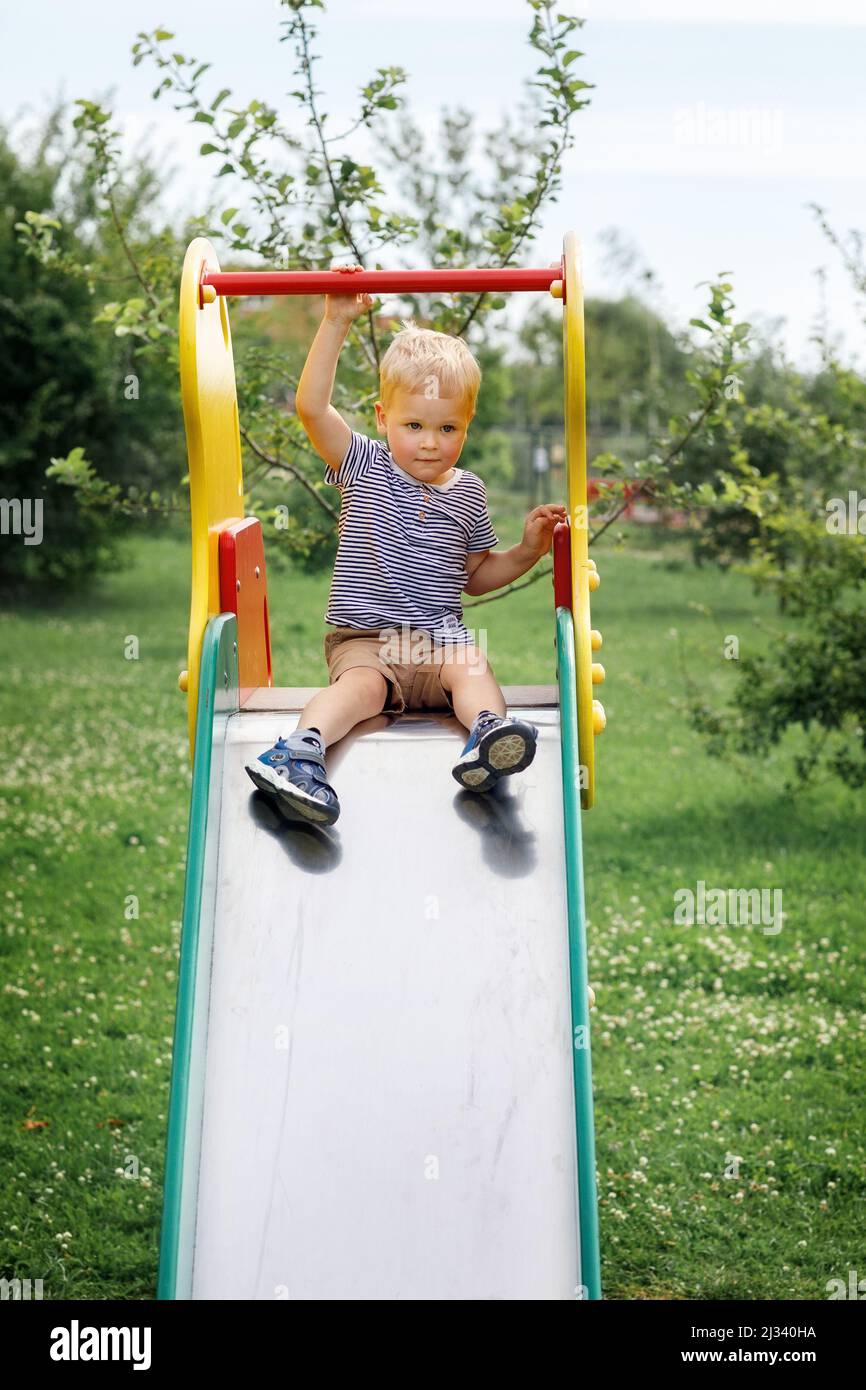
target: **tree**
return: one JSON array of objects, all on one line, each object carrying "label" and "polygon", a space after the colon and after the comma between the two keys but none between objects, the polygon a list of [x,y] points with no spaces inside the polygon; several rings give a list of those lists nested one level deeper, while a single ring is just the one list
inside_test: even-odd
[{"label": "tree", "polygon": [[[692,355],[657,313],[631,293],[618,301],[588,296],[585,301],[585,334],[588,347],[586,366],[586,389],[590,435],[615,434],[621,431],[623,397],[629,400],[644,446],[654,431],[653,422],[688,406],[690,392],[683,375],[692,364]],[[562,425],[562,317],[541,304],[532,304],[520,328],[517,339],[521,350],[521,371],[513,373],[516,410],[533,430]]]},{"label": "tree", "polygon": [[[726,418],[727,464],[719,470],[714,500],[748,513],[753,528],[740,566],[762,588],[775,593],[788,622],[773,635],[765,654],[739,660],[736,696],[724,710],[712,709],[692,687],[692,721],[707,735],[712,752],[763,757],[791,731],[800,730],[806,744],[794,753],[795,784],[805,785],[823,771],[855,787],[866,784],[866,506],[862,480],[866,475],[866,382],[838,360],[834,345],[822,338],[823,370],[811,381],[788,372],[783,402],[748,405]],[[866,311],[866,270],[862,258],[862,239],[854,233],[844,259],[855,291]],[[838,248],[845,244],[831,231],[830,238]]]},{"label": "tree", "polygon": [[[420,158],[430,178],[461,182],[465,205],[461,225],[449,202],[434,208],[431,189],[417,191],[416,206],[405,212],[387,209],[379,174],[351,154],[350,136],[361,127],[375,133],[387,160],[402,160],[401,142],[421,140],[408,115],[388,133],[388,116],[402,110],[406,73],[396,67],[382,68],[361,88],[357,118],[348,131],[331,136],[317,87],[314,15],[322,0],[284,0],[281,40],[293,50],[297,121],[284,121],[275,109],[254,98],[239,105],[228,86],[204,94],[210,64],[179,52],[168,29],[139,34],[133,48],[133,63],[152,62],[160,75],[154,98],[170,97],[203,130],[202,157],[214,162],[216,179],[231,179],[238,205],[207,210],[189,226],[220,242],[221,256],[250,257],[255,264],[321,268],[342,257],[370,265],[386,250],[392,264],[400,250],[416,244],[423,227],[435,265],[457,264],[464,257],[477,263],[512,264],[531,242],[544,203],[557,195],[561,158],[572,142],[571,119],[586,103],[586,82],[571,73],[581,52],[568,46],[582,21],[556,13],[552,0],[531,0],[529,41],[537,57],[532,139],[507,126],[485,137],[490,173],[486,183],[473,185],[467,174],[469,124],[461,113],[443,115],[455,137],[443,152],[425,147]],[[276,516],[275,492],[285,507],[288,493],[290,526],[280,535],[290,552],[309,559],[333,543],[336,513],[316,459],[296,419],[275,396],[274,383],[285,380],[284,352],[257,342],[248,363],[238,336],[238,378],[247,485],[263,520]],[[167,265],[162,244],[130,246],[118,201],[121,145],[109,112],[98,103],[81,99],[76,124],[90,149],[92,180],[139,284],[133,295],[106,304],[101,315],[119,332],[135,335],[141,350],[156,342],[163,357],[176,365],[174,326],[178,263]],[[335,403],[351,418],[369,420],[383,346],[381,316],[372,312],[357,324],[343,355]],[[389,325],[389,332],[407,312],[442,330],[470,334],[476,351],[485,351],[485,320],[499,305],[494,295],[455,296],[446,303],[408,298]],[[105,489],[97,475],[75,460],[66,472],[84,501],[118,507],[128,499]]]},{"label": "tree", "polygon": [[[0,127],[0,182],[3,192],[0,220],[0,286],[4,327],[0,348],[0,487],[11,513],[41,507],[41,539],[32,545],[10,527],[0,550],[0,586],[8,593],[38,584],[86,583],[105,566],[117,563],[116,539],[126,522],[101,511],[75,506],[75,494],[49,466],[52,456],[65,456],[84,440],[91,458],[108,480],[133,486],[141,473],[152,474],[159,460],[162,481],[176,473],[179,451],[170,447],[172,390],[164,370],[155,371],[142,400],[138,379],[131,381],[132,360],[119,339],[110,340],[95,322],[94,284],[115,288],[121,269],[92,230],[93,198],[86,170],[67,134],[62,108],[53,109],[22,152],[13,146],[13,131]],[[128,193],[129,207],[138,207],[150,197],[156,175],[144,163]]]},{"label": "tree", "polygon": [[[347,131],[332,135],[316,83],[315,17],[322,0],[282,0],[281,41],[291,46],[297,119],[292,120],[255,98],[240,103],[226,85],[214,90],[209,63],[179,51],[170,30],[138,34],[132,62],[154,64],[160,78],[153,97],[172,100],[206,136],[199,150],[235,198],[234,205],[208,208],[186,228],[217,239],[222,260],[239,257],[255,264],[318,268],[342,257],[369,266],[386,254],[390,265],[413,250],[435,265],[512,265],[530,249],[545,204],[559,195],[563,159],[574,140],[573,118],[587,103],[587,82],[573,74],[581,52],[570,45],[583,21],[560,12],[551,0],[528,0],[530,44],[537,66],[522,113],[479,137],[467,111],[443,112],[442,139],[427,143],[404,108],[405,71],[381,67],[360,90],[357,117]],[[287,402],[294,390],[282,350],[256,341],[247,360],[240,334],[236,336],[240,404],[249,506],[267,522],[288,511],[290,526],[273,537],[284,542],[284,552],[315,564],[334,543],[336,512],[316,457]],[[140,354],[155,353],[176,369],[175,307],[178,267],[164,237],[131,239],[122,209],[123,182],[119,135],[103,105],[82,98],[75,124],[89,149],[91,178],[107,228],[111,227],[137,284],[129,297],[109,300],[98,317],[133,339]],[[709,289],[710,344],[694,354],[689,384],[696,406],[670,418],[668,432],[653,440],[644,458],[627,462],[605,455],[602,461],[612,480],[601,501],[597,536],[605,532],[624,507],[623,476],[673,497],[686,498],[690,486],[676,477],[686,447],[724,410],[724,373],[732,371],[744,326],[733,325],[728,285],[720,280]],[[499,296],[407,297],[387,324],[377,309],[357,321],[342,356],[334,403],[351,419],[370,424],[379,364],[387,336],[409,312],[439,330],[464,335],[479,355],[490,351],[490,317],[503,303]],[[82,450],[57,465],[88,506],[110,508],[128,507],[131,496],[105,484]],[[352,155],[351,137],[360,127],[373,136],[404,204],[386,190],[380,172]],[[52,240],[32,234],[32,253],[50,255]],[[485,173],[478,175],[469,156],[480,139]]]}]

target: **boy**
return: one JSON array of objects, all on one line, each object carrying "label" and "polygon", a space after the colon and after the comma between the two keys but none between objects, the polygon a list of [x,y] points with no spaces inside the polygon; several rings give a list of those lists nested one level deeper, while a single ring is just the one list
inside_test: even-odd
[{"label": "boy", "polygon": [[[464,787],[482,793],[503,777],[526,768],[533,760],[538,729],[527,721],[507,717],[505,701],[492,669],[462,623],[461,591],[476,596],[507,585],[531,568],[550,548],[554,525],[565,518],[564,505],[539,505],[526,516],[522,541],[503,555],[490,553],[498,541],[490,522],[484,483],[476,474],[456,466],[474,413],[481,373],[467,346],[456,337],[409,326],[397,334],[381,361],[377,432],[387,436],[387,446],[352,430],[330,402],[338,359],[351,323],[374,304],[370,294],[348,292],[325,297],[325,311],[297,386],[295,410],[312,444],[326,465],[324,479],[342,489],[339,541],[325,621],[333,626],[324,643],[330,684],[307,703],[292,734],[245,766],[250,778],[285,811],[324,826],[336,822],[340,803],[325,774],[325,750],[358,723],[384,710],[451,709],[470,733],[451,775]],[[337,267],[350,274],[361,266]]]}]

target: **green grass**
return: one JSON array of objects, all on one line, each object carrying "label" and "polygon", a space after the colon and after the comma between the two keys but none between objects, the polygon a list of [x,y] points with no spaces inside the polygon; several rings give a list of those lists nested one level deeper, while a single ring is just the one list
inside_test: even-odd
[{"label": "green grass", "polygon": [[[711,760],[683,717],[684,670],[707,695],[721,698],[736,674],[721,653],[726,634],[739,635],[742,653],[765,639],[755,620],[776,621],[740,578],[692,568],[669,547],[597,554],[603,583],[594,601],[594,620],[604,633],[606,732],[598,745],[598,804],[584,820],[591,978],[598,995],[593,1037],[604,1288],[607,1298],[824,1298],[827,1280],[864,1266],[864,958],[862,804],[854,794],[830,783],[795,799],[783,791],[786,758],[734,766]],[[189,788],[185,704],[175,685],[185,657],[189,562],[184,542],[168,538],[131,541],[126,566],[86,599],[0,615],[4,662],[0,709],[5,736],[0,831],[3,927],[0,1274],[43,1280],[46,1298],[141,1298],[154,1294]],[[552,586],[547,578],[513,597],[466,608],[469,626],[486,628],[488,655],[502,683],[554,682]],[[322,635],[328,576],[270,574],[276,683],[323,684]],[[673,894],[702,880],[712,886],[781,888],[785,923],[776,937],[756,927],[675,926]],[[493,507],[503,546],[518,540],[521,511]],[[138,660],[124,658],[129,635],[139,638]]]}]

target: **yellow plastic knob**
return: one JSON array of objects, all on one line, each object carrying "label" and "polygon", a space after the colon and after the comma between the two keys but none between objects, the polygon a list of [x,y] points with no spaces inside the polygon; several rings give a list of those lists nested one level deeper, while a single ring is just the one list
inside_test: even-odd
[{"label": "yellow plastic knob", "polygon": [[603,643],[602,635],[599,630],[593,629],[591,631],[591,647],[593,651],[597,651],[602,647]]},{"label": "yellow plastic knob", "polygon": [[586,562],[589,568],[594,571],[597,571],[597,565],[593,558],[588,558]]},{"label": "yellow plastic knob", "polygon": [[590,1011],[596,1007],[596,996],[592,987],[588,985],[588,998]]},{"label": "yellow plastic knob", "polygon": [[593,700],[592,704],[593,718],[593,732],[596,736],[600,734],[606,729],[606,716],[602,703],[597,700]]},{"label": "yellow plastic knob", "polygon": [[216,288],[212,285],[205,284],[201,286],[201,298],[203,304],[209,304],[215,302],[216,298]]},{"label": "yellow plastic knob", "polygon": [[605,676],[605,670],[603,665],[597,662],[593,662],[591,668],[592,685],[598,685],[604,682]]},{"label": "yellow plastic knob", "polygon": [[184,670],[179,673],[178,682],[178,686],[181,691],[185,693],[188,691],[188,684],[189,674],[187,670]]},{"label": "yellow plastic knob", "polygon": [[553,280],[550,285],[550,293],[553,298],[562,300],[563,296],[563,280]]},{"label": "yellow plastic knob", "polygon": [[588,572],[588,585],[590,592],[595,592],[600,586],[601,580],[596,570],[590,569]]}]

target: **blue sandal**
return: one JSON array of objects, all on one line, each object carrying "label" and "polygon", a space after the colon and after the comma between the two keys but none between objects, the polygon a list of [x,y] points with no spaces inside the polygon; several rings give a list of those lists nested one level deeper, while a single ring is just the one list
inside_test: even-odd
[{"label": "blue sandal", "polygon": [[245,765],[245,769],[257,788],[270,798],[284,814],[292,818],[302,817],[312,823],[331,826],[341,813],[336,791],[327,783],[324,753],[320,739],[315,733],[302,729],[291,734],[287,740],[279,737],[271,749]]},{"label": "blue sandal", "polygon": [[479,792],[489,791],[501,777],[524,770],[535,757],[538,729],[528,721],[499,716],[488,710],[482,710],[473,721],[469,738],[452,772],[456,780],[467,789]]}]

